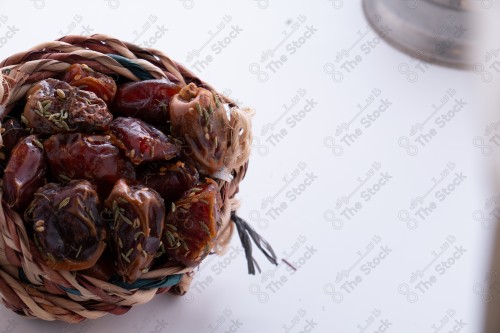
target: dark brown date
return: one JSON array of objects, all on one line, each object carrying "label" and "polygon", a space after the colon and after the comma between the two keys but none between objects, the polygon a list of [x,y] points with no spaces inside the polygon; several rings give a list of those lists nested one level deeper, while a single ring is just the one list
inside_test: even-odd
[{"label": "dark brown date", "polygon": [[46,154],[52,172],[60,181],[66,181],[69,179],[86,179],[96,183],[99,186],[112,186],[119,178],[135,179],[135,171],[132,164],[123,156],[118,148],[112,144],[109,136],[101,135],[89,135],[78,133],[69,133],[67,134],[59,134],[53,135],[48,139],[44,143]]},{"label": "dark brown date", "polygon": [[21,118],[28,128],[32,128],[37,133],[45,133],[49,134],[58,133],[83,131],[88,132],[104,130],[112,119],[112,116],[103,100],[97,97],[93,92],[81,90],[71,86],[65,82],[50,78],[37,83],[28,91],[26,104]]},{"label": "dark brown date", "polygon": [[165,217],[165,207],[159,194],[143,185],[130,183],[120,178],[115,185],[105,203],[106,207],[113,214],[114,222],[110,229],[110,235],[109,240],[111,249],[115,254],[117,261],[117,273],[130,283],[135,281],[144,273],[148,271],[161,242],[161,238]]},{"label": "dark brown date", "polygon": [[94,93],[105,102],[109,105],[111,104],[116,94],[117,86],[114,80],[110,77],[102,73],[95,71],[85,64],[72,64],[66,71],[63,80],[73,86],[78,87],[83,90],[90,91]]},{"label": "dark brown date", "polygon": [[118,117],[110,123],[111,137],[114,144],[125,151],[125,153],[133,163],[137,165],[144,162],[160,160],[168,160],[178,155],[180,150],[178,144],[154,127],[136,118],[130,118]]},{"label": "dark brown date", "polygon": [[190,84],[182,88],[178,95],[173,97],[170,106],[171,134],[183,141],[186,146],[184,153],[187,159],[191,160],[202,174],[210,175],[223,169],[225,155],[227,151],[227,139],[229,135],[230,128],[225,109],[216,96],[210,91],[190,83]]},{"label": "dark brown date", "polygon": [[42,145],[35,135],[30,135],[19,142],[13,149],[3,176],[3,189],[5,202],[10,206],[21,211],[27,206],[32,199],[36,190],[45,183],[46,163]]},{"label": "dark brown date", "polygon": [[219,227],[219,214],[222,204],[217,184],[213,180],[206,178],[204,183],[197,184],[179,200],[172,204],[172,208],[167,217],[165,226],[165,230],[162,238],[166,252],[170,257],[187,266],[197,266],[205,256],[209,254],[214,245],[214,243]]},{"label": "dark brown date", "polygon": [[87,180],[72,181],[65,185],[53,183],[48,183],[37,191],[33,200],[25,213],[25,221],[32,221],[35,242],[48,266],[57,270],[80,270],[92,267],[97,261],[105,248],[106,231],[100,220],[99,208],[100,202],[94,187]]},{"label": "dark brown date", "polygon": [[158,192],[164,200],[166,207],[170,207],[172,202],[178,200],[183,196],[185,192],[192,188],[199,179],[199,174],[195,167],[190,164],[179,161],[175,163],[170,163],[158,164],[154,163],[146,166],[138,172],[138,180],[142,183]]},{"label": "dark brown date", "polygon": [[7,154],[11,154],[10,153],[14,147],[22,138],[27,136],[28,134],[24,128],[21,125],[17,119],[13,118],[10,118],[3,122],[1,132],[3,143],[4,149]]},{"label": "dark brown date", "polygon": [[123,84],[118,89],[114,101],[113,110],[123,115],[142,119],[156,126],[161,126],[166,125],[169,118],[168,111],[171,98],[180,91],[180,87],[172,82],[164,80],[148,80]]},{"label": "dark brown date", "polygon": [[109,281],[113,277],[114,273],[113,265],[111,263],[115,260],[111,254],[110,248],[108,245],[96,263],[91,267],[87,269],[81,271],[82,275],[90,276],[103,281]]}]

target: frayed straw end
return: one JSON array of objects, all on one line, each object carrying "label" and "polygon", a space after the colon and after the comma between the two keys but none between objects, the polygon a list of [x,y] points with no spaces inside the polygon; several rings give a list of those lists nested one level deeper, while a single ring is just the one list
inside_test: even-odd
[{"label": "frayed straw end", "polygon": [[272,264],[278,265],[277,261],[277,257],[274,251],[269,243],[261,236],[244,220],[236,215],[236,211],[231,213],[231,219],[236,225],[241,242],[244,249],[248,265],[248,273],[255,276],[255,269],[261,272],[260,268],[258,264],[252,255],[252,239],[255,244]]}]

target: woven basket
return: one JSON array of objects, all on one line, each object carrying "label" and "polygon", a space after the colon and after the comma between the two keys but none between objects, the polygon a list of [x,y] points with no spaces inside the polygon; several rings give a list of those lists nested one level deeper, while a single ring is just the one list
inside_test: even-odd
[{"label": "woven basket", "polygon": [[[76,272],[53,270],[45,264],[29,236],[20,215],[8,207],[3,200],[0,206],[0,293],[4,305],[19,314],[51,321],[58,320],[73,323],[98,318],[108,313],[123,314],[134,305],[148,302],[157,294],[169,291],[182,294],[188,290],[193,274],[193,267],[170,267],[147,272],[133,285],[104,281]],[[191,82],[214,91],[190,71],[157,50],[144,48],[103,35],[94,35],[89,37],[77,36],[67,36],[58,40],[39,45],[27,51],[16,54],[1,62],[0,119],[3,119],[34,83],[47,78],[58,76],[74,63],[86,64],[93,69],[116,78],[120,77],[132,81],[165,78],[182,86]],[[254,261],[251,255],[250,238],[257,242],[257,246],[263,250],[269,246],[247,224],[234,214],[240,202],[234,197],[238,190],[238,185],[245,175],[251,141],[250,119],[252,115],[251,109],[237,109],[237,124],[246,128],[247,138],[239,141],[240,157],[231,168],[234,178],[229,182],[218,180],[223,202],[221,217],[222,223],[213,252],[222,253],[230,239],[236,224],[247,255],[249,270],[253,270]],[[236,107],[235,102],[221,95],[221,99],[232,107]],[[265,255],[271,259],[276,258],[272,250]]]}]

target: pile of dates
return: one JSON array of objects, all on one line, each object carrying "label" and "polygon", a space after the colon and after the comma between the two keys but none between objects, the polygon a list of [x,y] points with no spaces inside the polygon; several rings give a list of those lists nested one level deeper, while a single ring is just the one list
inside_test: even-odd
[{"label": "pile of dates", "polygon": [[191,83],[182,87],[165,79],[117,84],[114,79],[83,64],[73,64],[59,78],[51,78],[38,82],[31,87],[21,105],[2,121],[3,201],[21,216],[41,258],[51,269],[81,271],[106,280],[117,274],[125,282],[132,283],[149,270],[174,264],[196,266],[212,249],[220,226],[219,215],[222,205],[220,189],[213,175],[223,169],[231,135],[226,107],[215,93]]}]

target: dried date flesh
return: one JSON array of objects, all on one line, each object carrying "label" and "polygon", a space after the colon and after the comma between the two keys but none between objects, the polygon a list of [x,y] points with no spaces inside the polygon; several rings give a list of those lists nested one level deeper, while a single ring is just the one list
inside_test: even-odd
[{"label": "dried date flesh", "polygon": [[179,200],[172,204],[172,208],[167,216],[164,234],[162,239],[165,246],[166,253],[175,260],[187,266],[195,266],[200,263],[203,258],[208,255],[213,247],[219,226],[218,222],[221,205],[221,200],[217,184],[212,180],[206,177],[205,182],[197,184]]},{"label": "dried date flesh", "polygon": [[25,221],[31,221],[33,226],[35,242],[49,267],[59,270],[80,270],[92,267],[97,261],[105,248],[106,232],[100,220],[99,208],[100,202],[97,194],[92,184],[85,180],[72,181],[65,185],[53,183],[46,184],[36,192],[35,197],[25,213]]},{"label": "dried date flesh", "polygon": [[[222,202],[220,186],[213,179],[221,171],[226,171],[227,154],[233,134],[228,115],[216,93],[191,83],[183,88],[167,80],[149,80],[124,84],[118,87],[113,79],[82,64],[68,66],[60,80],[50,78],[35,83],[27,93],[25,104],[19,103],[21,118],[6,118],[2,124],[3,154],[7,163],[3,177],[4,202],[23,216],[30,234],[45,263],[52,269],[76,271],[107,281],[115,273],[126,282],[133,283],[150,269],[178,264],[190,267],[198,265],[213,249],[220,226],[220,213]],[[118,116],[114,120],[110,109]]]},{"label": "dried date flesh", "polygon": [[227,150],[227,144],[230,128],[225,109],[216,96],[210,91],[190,83],[190,84],[182,88],[180,92],[173,98],[170,104],[170,112],[171,134],[183,141],[186,146],[186,158],[192,161],[201,173],[211,175],[220,170],[224,167],[224,160]]},{"label": "dried date flesh", "polygon": [[146,162],[160,160],[168,160],[178,155],[180,150],[178,144],[173,139],[169,138],[163,133],[154,127],[136,118],[129,118],[119,117],[112,121],[110,125],[111,137],[114,144],[123,149],[131,161],[136,165]]},{"label": "dried date flesh", "polygon": [[119,178],[135,179],[135,171],[132,164],[123,156],[118,148],[112,144],[109,135],[91,135],[79,133],[68,133],[66,134],[57,134],[53,135],[43,143],[50,168],[53,174],[61,181],[66,181],[69,179],[86,179],[93,182],[98,186],[112,186]]},{"label": "dried date flesh", "polygon": [[93,92],[81,90],[72,86],[65,82],[50,78],[37,83],[28,91],[26,104],[21,118],[27,127],[38,133],[48,134],[81,131],[88,132],[104,130],[112,119],[112,115],[109,111],[104,101],[96,96]]},{"label": "dried date flesh", "polygon": [[25,129],[21,126],[20,122],[15,118],[9,118],[2,124],[2,128],[1,132],[3,144],[4,149],[6,153],[10,154],[15,145],[24,137],[26,137],[28,134]]},{"label": "dried date flesh", "polygon": [[180,86],[164,79],[162,80],[148,80],[123,84],[118,89],[114,101],[113,110],[123,115],[142,119],[153,125],[160,126],[166,125],[169,118],[169,106],[171,98],[180,91]]},{"label": "dried date flesh", "polygon": [[9,206],[15,209],[23,210],[32,199],[36,190],[45,183],[46,163],[43,150],[43,146],[36,136],[30,135],[19,142],[13,149],[5,170],[3,178],[3,185],[4,199]]},{"label": "dried date flesh", "polygon": [[170,207],[171,203],[181,198],[185,192],[192,188],[199,180],[199,176],[198,172],[194,166],[188,163],[178,161],[175,163],[161,163],[151,164],[138,172],[138,181],[158,192],[164,200],[166,207]]},{"label": "dried date flesh", "polygon": [[63,80],[73,86],[78,87],[84,90],[90,91],[96,94],[96,96],[100,98],[109,105],[113,100],[116,94],[117,86],[114,80],[110,77],[99,72],[95,71],[85,64],[72,64],[66,71]]},{"label": "dried date flesh", "polygon": [[165,207],[159,194],[143,185],[119,179],[104,204],[113,216],[114,222],[110,229],[110,235],[109,240],[111,248],[117,261],[117,273],[130,283],[135,281],[143,273],[147,272],[156,253],[161,244],[161,238],[165,217]]}]

